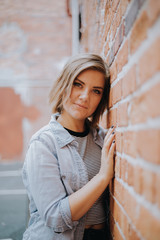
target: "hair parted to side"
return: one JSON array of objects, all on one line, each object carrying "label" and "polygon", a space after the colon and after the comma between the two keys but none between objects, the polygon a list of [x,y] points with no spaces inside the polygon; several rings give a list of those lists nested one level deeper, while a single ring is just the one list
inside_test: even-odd
[{"label": "hair parted to side", "polygon": [[55,82],[50,92],[49,99],[49,101],[52,106],[52,112],[54,113],[59,112],[60,114],[63,110],[63,101],[69,98],[73,84],[74,81],[79,74],[86,70],[91,69],[97,71],[98,71],[104,74],[105,84],[103,93],[102,98],[96,110],[93,114],[90,119],[91,123],[92,126],[96,126],[98,123],[100,118],[105,110],[106,109],[108,109],[109,96],[110,88],[110,77],[109,68],[102,58],[98,55],[89,53],[82,53],[84,54],[79,54],[71,57],[64,67],[60,75]]}]

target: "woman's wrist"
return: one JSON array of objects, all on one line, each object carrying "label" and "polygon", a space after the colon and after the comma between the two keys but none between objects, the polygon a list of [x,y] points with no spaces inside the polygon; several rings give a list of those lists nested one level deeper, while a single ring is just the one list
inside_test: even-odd
[{"label": "woman's wrist", "polygon": [[96,176],[99,180],[102,186],[103,184],[105,188],[106,187],[107,187],[109,183],[110,179],[109,177],[104,174],[100,172],[96,175]]}]

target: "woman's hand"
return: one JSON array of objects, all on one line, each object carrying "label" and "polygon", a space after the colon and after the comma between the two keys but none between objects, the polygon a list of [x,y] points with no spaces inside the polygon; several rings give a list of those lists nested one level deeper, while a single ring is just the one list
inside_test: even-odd
[{"label": "woman's hand", "polygon": [[106,136],[105,135],[104,144],[102,150],[101,161],[101,165],[99,173],[102,177],[108,180],[110,180],[113,176],[114,173],[113,164],[114,166],[113,161],[115,146],[115,136],[114,127],[112,128],[110,128]]}]

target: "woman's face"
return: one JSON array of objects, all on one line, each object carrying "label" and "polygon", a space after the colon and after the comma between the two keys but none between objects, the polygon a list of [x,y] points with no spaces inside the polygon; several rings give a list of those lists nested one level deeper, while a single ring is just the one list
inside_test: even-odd
[{"label": "woman's face", "polygon": [[73,119],[82,120],[84,121],[87,117],[91,116],[95,111],[102,98],[104,87],[105,82],[103,73],[93,70],[89,69],[79,74],[75,80],[74,80],[70,96],[63,104],[63,115],[66,114]]}]

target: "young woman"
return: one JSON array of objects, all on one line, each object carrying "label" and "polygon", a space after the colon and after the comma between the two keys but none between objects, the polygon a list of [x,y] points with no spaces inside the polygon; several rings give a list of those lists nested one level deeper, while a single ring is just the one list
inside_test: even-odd
[{"label": "young woman", "polygon": [[109,69],[101,57],[94,54],[80,54],[71,58],[65,66],[61,74],[52,88],[50,95],[50,102],[53,106],[53,112],[50,123],[38,131],[31,139],[29,147],[24,164],[23,171],[23,179],[27,190],[30,203],[30,218],[29,225],[23,236],[23,240],[65,240],[106,239],[106,223],[107,219],[106,212],[105,195],[107,187],[113,175],[113,158],[115,146],[114,126],[110,128],[105,136],[104,130],[98,126],[98,122],[105,109],[108,105],[108,100],[110,84]]}]

